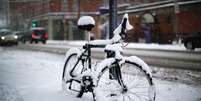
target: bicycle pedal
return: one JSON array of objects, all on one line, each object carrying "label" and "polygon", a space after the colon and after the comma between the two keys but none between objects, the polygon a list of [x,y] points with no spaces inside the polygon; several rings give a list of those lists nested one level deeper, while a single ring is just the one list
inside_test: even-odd
[{"label": "bicycle pedal", "polygon": [[109,101],[118,101],[117,96],[119,95],[115,94],[109,94],[108,97],[109,97]]},{"label": "bicycle pedal", "polygon": [[116,96],[118,95],[116,94],[110,94],[111,97]]}]

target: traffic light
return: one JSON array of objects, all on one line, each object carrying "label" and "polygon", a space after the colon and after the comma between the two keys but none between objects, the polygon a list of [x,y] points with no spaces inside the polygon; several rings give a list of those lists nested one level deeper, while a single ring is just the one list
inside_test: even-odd
[{"label": "traffic light", "polygon": [[37,27],[38,26],[38,22],[36,20],[32,20],[32,27]]}]

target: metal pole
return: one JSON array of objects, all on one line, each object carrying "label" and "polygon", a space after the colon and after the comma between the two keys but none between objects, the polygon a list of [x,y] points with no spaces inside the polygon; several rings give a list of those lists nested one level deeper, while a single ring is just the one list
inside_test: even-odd
[{"label": "metal pole", "polygon": [[[63,24],[64,38],[64,40],[68,40],[67,27],[67,19],[64,17],[68,15],[64,15]],[[67,6],[68,3],[67,0],[63,0],[64,4],[63,2],[63,8],[64,12],[67,12],[68,11]]]},{"label": "metal pole", "polygon": [[112,38],[113,36],[113,32],[116,27],[117,27],[117,0],[109,0],[109,38]]},{"label": "metal pole", "polygon": [[180,39],[179,32],[179,19],[178,15],[180,11],[179,8],[178,0],[174,0],[174,11],[175,15],[173,16],[175,16],[175,20],[174,33],[175,33],[177,42],[180,43],[180,42],[179,39],[180,41],[179,37]]},{"label": "metal pole", "polygon": [[10,5],[8,0],[6,3],[7,4],[6,17],[6,26],[8,29],[9,25],[10,15]]},{"label": "metal pole", "polygon": [[[117,25],[117,0],[109,0],[109,38],[111,39],[113,36],[113,32]],[[117,78],[115,73],[116,69],[115,71],[116,67],[115,66],[111,68],[110,69],[109,71],[111,75],[109,75],[109,78],[112,79],[116,79]]]},{"label": "metal pole", "polygon": [[80,17],[80,9],[81,11],[80,6],[80,0],[77,0],[77,21]]}]

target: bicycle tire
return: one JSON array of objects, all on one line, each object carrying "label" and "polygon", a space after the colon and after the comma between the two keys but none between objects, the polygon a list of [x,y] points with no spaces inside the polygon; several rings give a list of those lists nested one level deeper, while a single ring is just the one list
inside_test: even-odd
[{"label": "bicycle tire", "polygon": [[[111,80],[109,77],[109,70],[110,66],[103,68],[102,74],[99,79],[97,87],[95,89],[95,95],[96,101],[137,101],[155,101],[155,95],[156,97],[155,90],[155,89],[153,81],[151,75],[146,72],[143,68],[143,67],[138,64],[128,61],[124,61],[126,62],[122,64],[120,68],[121,68],[122,79],[124,83],[128,88],[128,91],[126,92],[122,92],[122,88],[118,82],[117,80]],[[144,81],[145,81],[145,86],[143,85],[144,86],[138,85]]]},{"label": "bicycle tire", "polygon": [[[70,79],[71,81],[72,76],[71,77],[70,72],[78,60],[77,61],[78,57],[77,58],[78,54],[76,53],[72,53],[74,54],[70,54],[66,59],[63,70],[62,79],[62,88],[64,92],[67,92],[74,91],[69,89],[70,85],[70,83],[72,83],[72,87],[73,85],[72,89],[76,89],[76,91],[80,91],[81,90],[80,85],[80,83],[76,82],[78,83],[74,82],[68,82]],[[81,66],[81,62],[78,62],[77,66],[74,68],[76,68],[73,72],[74,74],[73,75],[78,75],[82,72],[81,71],[79,66]]]}]

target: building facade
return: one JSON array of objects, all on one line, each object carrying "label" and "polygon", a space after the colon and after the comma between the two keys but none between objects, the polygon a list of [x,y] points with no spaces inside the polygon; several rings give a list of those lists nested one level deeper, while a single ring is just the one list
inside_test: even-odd
[{"label": "building facade", "polygon": [[[129,19],[131,23],[135,28],[129,32],[127,39],[129,41],[135,42],[160,43],[171,43],[175,40],[178,40],[187,34],[191,34],[194,32],[201,30],[201,13],[197,13],[201,11],[201,0],[118,0],[118,22],[124,13],[129,13]],[[39,26],[46,28],[51,39],[56,40],[82,40],[86,39],[86,35],[81,31],[77,29],[77,21],[80,16],[87,15],[93,16],[96,21],[96,26],[93,30],[93,33],[95,33],[95,38],[97,39],[104,38],[102,39],[108,38],[109,33],[108,29],[109,25],[108,22],[109,0],[38,0],[29,2],[25,2],[24,6],[18,9],[25,9],[23,15],[28,23],[29,28],[32,20],[36,20],[39,22]]]},{"label": "building facade", "polygon": [[[201,1],[199,0],[182,0],[178,1],[170,0],[161,0],[153,1],[155,0],[151,0],[149,1],[151,2],[143,4],[145,3],[130,6],[125,10],[119,13],[126,13],[124,12],[130,13],[131,17],[132,20],[130,20],[135,27],[135,29],[131,34],[131,35],[136,38],[130,40],[134,40],[138,42],[144,40],[144,42],[149,41],[147,42],[167,43],[171,43],[175,40],[178,40],[183,37],[187,34],[191,34],[194,32],[200,31],[201,29],[201,13],[197,13],[197,12],[201,12]],[[147,31],[149,31],[150,35],[146,35]]]},{"label": "building facade", "polygon": [[[86,38],[86,34],[82,31],[77,29],[77,21],[80,16],[87,15],[93,16],[96,21],[96,24],[98,24],[99,20],[98,21],[99,17],[98,10],[100,6],[101,2],[101,0],[56,0],[44,0],[43,3],[39,2],[35,4],[31,3],[33,7],[31,7],[33,12],[31,14],[30,20],[35,20],[39,22],[39,26],[44,27],[46,28],[50,37],[50,39],[57,40],[85,40]],[[99,31],[97,26],[96,26],[93,31],[93,33],[98,33],[94,35],[97,37],[98,37]]]}]

